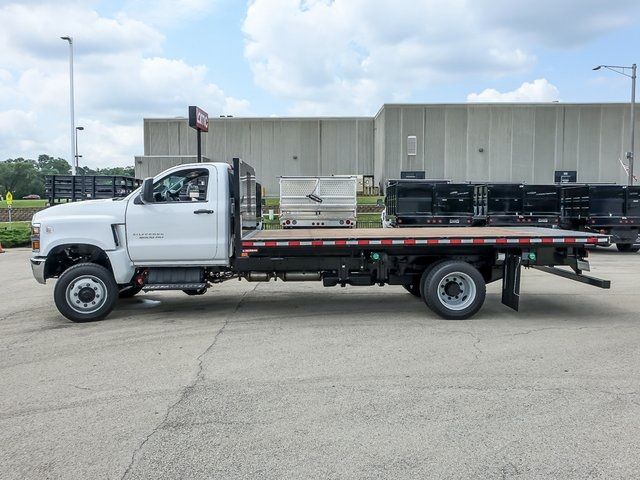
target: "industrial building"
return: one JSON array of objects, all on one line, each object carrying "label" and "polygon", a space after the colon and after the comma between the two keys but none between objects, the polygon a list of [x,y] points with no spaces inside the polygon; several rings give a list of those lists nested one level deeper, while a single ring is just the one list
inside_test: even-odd
[{"label": "industrial building", "polygon": [[[630,104],[616,103],[584,104],[551,103],[529,104],[467,104],[385,104],[374,117],[314,118],[211,118],[208,133],[203,133],[203,156],[210,161],[228,161],[237,156],[252,164],[270,195],[277,195],[278,175],[373,174],[380,185],[389,178],[398,178],[401,171],[425,171],[427,178],[445,178],[457,181],[524,181],[530,183],[553,183],[555,170],[577,170],[579,182],[609,182],[626,183],[627,177],[620,163],[630,146]],[[196,132],[189,128],[186,118],[144,119],[144,155],[136,158],[135,167],[138,178],[154,175],[172,165],[193,162],[196,158]],[[636,119],[636,151],[638,146],[640,119]]]}]

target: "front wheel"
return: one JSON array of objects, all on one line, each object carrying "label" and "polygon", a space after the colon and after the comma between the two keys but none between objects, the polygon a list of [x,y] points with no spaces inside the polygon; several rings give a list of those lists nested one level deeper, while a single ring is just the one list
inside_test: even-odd
[{"label": "front wheel", "polygon": [[616,246],[618,250],[618,251],[623,252],[635,253],[639,251],[640,251],[640,245],[636,245],[629,243],[617,243]]},{"label": "front wheel", "polygon": [[430,309],[445,319],[466,319],[474,315],[482,307],[486,294],[486,287],[484,279],[480,272],[473,266],[468,263],[459,261],[445,261],[435,265],[430,269],[426,270],[423,275],[422,288],[424,301]]},{"label": "front wheel", "polygon": [[100,320],[104,318],[113,310],[119,293],[117,284],[111,272],[104,267],[91,263],[81,263],[71,267],[64,272],[56,282],[54,292],[54,301],[60,313],[73,322],[86,322]]}]

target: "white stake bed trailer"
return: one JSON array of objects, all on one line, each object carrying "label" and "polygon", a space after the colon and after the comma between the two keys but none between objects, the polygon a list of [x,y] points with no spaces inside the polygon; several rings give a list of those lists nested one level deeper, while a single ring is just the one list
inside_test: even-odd
[{"label": "white stake bed trailer", "polygon": [[[421,297],[428,307],[445,319],[465,319],[476,313],[484,303],[486,283],[502,279],[502,303],[518,310],[521,267],[530,267],[602,288],[609,288],[611,282],[583,275],[589,269],[586,246],[610,244],[606,235],[531,227],[456,227],[334,230],[328,229],[258,230],[259,206],[253,169],[235,158],[233,168],[225,164],[193,164],[174,167],[143,183],[142,189],[119,203],[119,211],[107,213],[117,202],[94,204],[85,201],[70,212],[62,207],[53,207],[37,214],[33,222],[34,255],[31,260],[35,278],[44,283],[47,278],[58,277],[54,297],[59,311],[74,322],[103,319],[112,309],[118,296],[132,296],[140,291],[181,290],[190,295],[201,294],[214,284],[235,278],[251,281],[322,281],[325,286],[346,285],[403,285],[411,294]],[[190,190],[190,181],[203,187],[198,200],[179,194]]]}]

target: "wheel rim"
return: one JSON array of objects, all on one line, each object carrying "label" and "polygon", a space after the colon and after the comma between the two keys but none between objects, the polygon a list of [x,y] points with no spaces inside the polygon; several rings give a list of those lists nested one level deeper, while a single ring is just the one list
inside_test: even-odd
[{"label": "wheel rim", "polygon": [[69,284],[66,290],[66,300],[69,307],[79,314],[90,314],[95,312],[103,306],[107,299],[107,289],[104,282],[95,276],[89,275],[85,275],[74,280]]},{"label": "wheel rim", "polygon": [[440,281],[438,285],[438,300],[448,309],[457,311],[462,310],[470,306],[476,297],[476,286],[474,281],[468,274],[461,272],[453,272],[444,276]]}]

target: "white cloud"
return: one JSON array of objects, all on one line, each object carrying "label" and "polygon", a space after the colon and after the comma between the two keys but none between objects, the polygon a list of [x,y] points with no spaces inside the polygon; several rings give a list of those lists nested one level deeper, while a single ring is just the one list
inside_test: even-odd
[{"label": "white cloud", "polygon": [[212,113],[242,114],[248,111],[248,101],[229,96],[208,79],[209,73],[207,67],[161,56],[164,35],[155,28],[120,12],[109,18],[94,12],[86,3],[65,0],[54,3],[33,2],[27,6],[21,3],[11,3],[0,6],[0,46],[0,140],[0,159],[21,156],[33,158],[43,152],[66,158],[70,157],[69,148],[68,45],[58,38],[62,35],[73,35],[75,47],[76,124],[86,127],[80,135],[80,149],[84,163],[90,166],[124,165],[133,163],[133,156],[143,152],[142,121],[144,117],[186,115],[188,104],[199,104]]},{"label": "white cloud", "polygon": [[547,102],[558,101],[560,96],[559,90],[545,78],[537,79],[532,82],[526,82],[516,89],[508,92],[500,92],[495,89],[488,88],[479,93],[470,93],[467,97],[467,102]]},{"label": "white cloud", "polygon": [[536,62],[535,49],[542,45],[554,48],[578,45],[630,23],[632,10],[638,12],[638,0],[613,0],[604,4],[596,0],[541,0],[537,2],[515,2],[511,0],[397,0],[393,2],[382,0],[251,0],[243,26],[245,37],[245,56],[250,64],[256,83],[268,92],[293,103],[291,113],[353,113],[371,114],[385,101],[402,101],[417,90],[427,91],[429,87],[474,78],[488,79],[528,71]]}]

